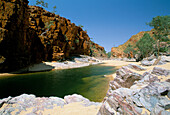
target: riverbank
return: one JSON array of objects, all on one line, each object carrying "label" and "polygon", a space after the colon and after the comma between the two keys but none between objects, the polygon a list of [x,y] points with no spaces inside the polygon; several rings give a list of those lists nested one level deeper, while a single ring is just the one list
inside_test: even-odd
[{"label": "riverbank", "polygon": [[[68,115],[96,115],[101,107],[101,105],[99,102],[97,105],[93,102],[88,101],[88,103],[92,103],[90,104],[85,103],[89,106],[87,106],[83,105],[84,102],[81,101],[85,99],[71,98],[74,100],[79,100],[78,102],[76,101],[72,102],[74,103],[69,103],[65,104],[62,106],[54,105],[51,109],[47,108],[50,106],[47,106],[42,104],[42,102],[46,102],[50,98],[46,98],[45,97],[41,98],[37,98],[38,100],[37,104],[38,103],[40,106],[34,107],[30,107],[25,110],[27,111],[23,110],[19,113],[21,114],[25,114],[33,112],[35,112],[43,114],[47,114]],[[147,66],[141,66],[139,62],[128,62],[112,60],[104,60],[102,64],[100,65],[105,66],[116,66],[117,69],[121,68],[123,66],[127,66],[130,64],[140,65],[142,69],[143,67],[144,69],[140,71],[133,69],[132,70],[129,66],[128,70],[129,72],[129,70],[133,72],[141,75],[152,70],[153,70],[154,67],[160,67],[169,70],[170,68],[170,63],[167,63],[163,65]],[[0,108],[0,112],[2,110],[7,112],[8,110],[11,111],[11,105],[9,104],[2,104],[4,105]],[[166,76],[160,76],[159,74],[158,78],[161,82],[165,81],[170,78],[170,75]],[[111,78],[111,82],[116,77],[116,73],[108,76]],[[13,112],[11,112],[11,114],[15,114],[20,110],[16,109],[15,108],[15,112],[12,108]],[[138,87],[137,85],[137,89],[143,88],[143,85],[141,88],[140,84]],[[132,88],[132,89],[136,89],[136,88],[135,84]],[[18,108],[18,105],[13,105],[12,107],[13,109],[13,106]],[[142,111],[145,111],[149,113],[146,109],[142,109]],[[63,102],[66,103],[66,101],[62,99]],[[58,99],[57,97],[54,98]],[[126,94],[125,91],[124,94]],[[121,90],[124,91],[126,90]],[[42,105],[44,106],[43,108]],[[48,104],[50,105],[50,103]]]},{"label": "riverbank", "polygon": [[147,115],[154,114],[152,115],[163,114],[161,115],[166,114],[166,115],[170,114],[169,108],[170,90],[170,63],[168,62],[167,62],[162,65],[146,66],[142,66],[141,63],[133,62],[125,62],[121,61],[109,60],[110,61],[105,61],[106,63],[102,65],[111,66],[115,65],[122,66],[116,72],[115,74],[108,76],[113,79],[110,83],[109,87],[110,86],[106,96],[98,113],[98,115],[123,114],[138,114]]},{"label": "riverbank", "polygon": [[[84,115],[90,115],[97,114],[97,112],[98,112],[101,105],[100,104],[96,105],[93,104],[95,103],[93,103],[88,106],[85,106],[81,103],[83,102],[76,102],[72,103],[66,104],[65,105],[61,107],[56,105],[54,105],[52,109],[44,109],[43,112],[41,110],[37,112],[39,113],[40,111],[44,114],[49,113],[54,114],[54,113],[58,115],[81,115],[79,114]],[[13,111],[10,113],[12,114],[16,114],[19,110],[18,111],[19,106],[18,104],[20,103],[16,102],[14,103],[16,104],[11,105],[13,104],[9,104],[7,103],[3,104],[3,105],[0,110],[7,112]],[[22,110],[21,109],[19,114],[23,114],[34,112],[36,111],[37,113],[36,108],[42,108],[42,106],[33,107],[29,106],[31,107],[26,108],[26,111]],[[42,98],[37,98],[38,100],[45,101],[49,99],[50,98],[44,97],[40,97]],[[36,104],[35,103],[31,101],[32,102],[26,101],[25,103],[27,102],[28,104],[32,103]],[[25,95],[25,99],[29,98],[29,95],[27,95],[27,98]],[[18,97],[13,97],[15,98],[20,97],[22,96],[16,96]],[[80,62],[76,62],[80,64],[82,63]],[[40,106],[41,104],[43,104],[38,102]],[[18,98],[19,100],[23,100],[20,98],[20,99]],[[3,103],[1,100],[1,104]],[[15,108],[17,105],[17,109]],[[11,102],[9,101],[8,101],[9,103]],[[55,63],[57,62],[52,62]],[[68,65],[69,61],[67,64]],[[84,81],[85,83],[85,78]],[[16,99],[12,99],[15,100],[16,100]],[[92,102],[87,102],[90,103]],[[24,107],[26,106],[25,104]],[[32,98],[31,100],[33,100]],[[11,103],[13,103],[12,101]]]},{"label": "riverbank", "polygon": [[[153,70],[154,67],[158,67],[163,68],[169,70],[170,70],[170,63],[168,63],[161,65],[147,66],[142,66],[140,62],[127,62],[123,61],[111,60],[105,60],[104,59],[103,64],[100,65],[105,66],[115,66],[117,70],[118,69],[122,67],[122,66],[126,66],[130,64],[135,64],[140,66],[146,69],[147,70],[141,71],[139,71],[131,69],[130,70],[137,73],[142,75],[144,73],[147,71],[149,71]],[[116,77],[116,73],[115,73],[111,75],[107,75],[105,76],[110,78],[110,80],[112,80]],[[165,78],[166,77],[162,78],[160,77],[162,76],[159,76],[160,78],[165,80],[169,78],[170,78],[170,76]]]},{"label": "riverbank", "polygon": [[28,67],[21,69],[20,70],[9,73],[0,73],[0,77],[7,76],[18,75],[16,74],[27,73],[39,72],[50,71],[55,70],[68,69],[79,68],[88,66],[93,65],[95,65],[103,63],[102,61],[93,57],[88,56],[84,55],[80,55],[79,57],[73,57],[73,59],[69,61],[58,62],[56,61],[48,62],[44,62],[32,65]]},{"label": "riverbank", "polygon": [[31,115],[36,114],[41,115],[39,114],[46,115],[80,115],[78,114],[85,115],[90,115],[97,114],[101,105],[101,103],[96,102],[92,102],[80,95],[75,94],[66,96],[65,95],[64,99],[56,97],[37,97],[34,95],[30,95],[24,94],[13,98],[11,97],[5,98],[1,100],[0,101],[1,108],[0,109],[0,114],[3,115],[8,115],[6,114],[15,115]]}]

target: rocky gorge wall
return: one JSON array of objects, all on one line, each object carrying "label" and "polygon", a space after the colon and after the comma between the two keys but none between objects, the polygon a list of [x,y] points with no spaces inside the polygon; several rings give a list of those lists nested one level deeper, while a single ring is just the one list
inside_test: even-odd
[{"label": "rocky gorge wall", "polygon": [[[59,16],[49,12],[40,7],[34,6],[28,6],[28,0],[1,0],[0,3],[0,72],[5,72],[14,71],[27,66],[44,61],[53,61],[64,60],[68,58],[73,55],[79,55],[81,54],[86,55],[90,55],[90,51],[91,41],[86,31],[83,31],[82,27],[77,26],[68,19]],[[102,50],[105,48],[96,48]],[[100,47],[96,43],[95,46]],[[101,53],[97,50],[96,51],[97,53]]]},{"label": "rocky gorge wall", "polygon": [[[152,37],[153,35],[153,30],[149,31],[144,31],[140,32],[135,35],[132,36],[128,41],[123,44],[118,46],[119,47],[112,47],[111,52],[112,52],[112,56],[117,58],[121,58],[126,57],[128,56],[124,53],[124,51],[128,45],[129,44],[133,46],[135,46],[136,42],[140,40],[146,32],[147,33]],[[133,54],[130,55],[133,57]]]},{"label": "rocky gorge wall", "polygon": [[[45,60],[59,60],[64,58],[68,58],[71,56],[69,55],[80,54],[89,55],[90,51],[89,49],[90,47],[90,39],[86,31],[83,31],[82,28],[77,26],[69,20],[65,18],[59,16],[49,12],[40,7],[34,6],[29,6],[30,17],[29,19],[30,27],[36,30],[36,32],[40,39],[44,47],[45,56]],[[50,24],[51,21],[51,26],[48,28],[45,27]]]},{"label": "rocky gorge wall", "polygon": [[93,42],[91,42],[90,47],[90,56],[96,57],[105,58],[107,57],[106,52],[104,48],[104,47],[101,46]]},{"label": "rocky gorge wall", "polygon": [[35,32],[29,26],[29,21],[28,4],[27,6],[28,2],[27,0],[1,0],[0,3],[0,59],[1,57],[0,66],[0,72],[4,72],[9,71],[16,70],[20,68],[24,67],[32,63],[36,63],[42,61],[43,57],[42,56],[43,52],[42,51],[43,46],[41,42]]}]

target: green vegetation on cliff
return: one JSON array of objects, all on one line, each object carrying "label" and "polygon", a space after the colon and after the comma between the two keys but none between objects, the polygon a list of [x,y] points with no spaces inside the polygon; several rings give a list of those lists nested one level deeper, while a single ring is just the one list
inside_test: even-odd
[{"label": "green vegetation on cliff", "polygon": [[170,41],[168,37],[169,34],[170,36],[170,16],[156,16],[158,17],[154,17],[150,23],[148,23],[149,26],[154,27],[154,37],[157,41],[156,45],[157,47],[157,53],[159,57],[160,49],[160,42],[164,41],[168,41],[166,42]]},{"label": "green vegetation on cliff", "polygon": [[125,43],[124,44],[117,47],[113,47],[112,49],[113,57],[134,57],[136,53],[137,54],[141,57],[141,59],[143,58],[151,55],[154,54],[158,56],[159,56],[160,53],[169,54],[170,52],[170,16],[156,16],[158,17],[154,17],[150,23],[147,23],[148,26],[154,27],[151,31],[141,32],[137,33],[139,34],[134,35]]},{"label": "green vegetation on cliff", "polygon": [[154,50],[154,41],[152,37],[149,37],[151,36],[147,33],[145,33],[143,37],[137,42],[136,46],[138,49],[140,56],[143,58],[150,56],[153,52]]}]

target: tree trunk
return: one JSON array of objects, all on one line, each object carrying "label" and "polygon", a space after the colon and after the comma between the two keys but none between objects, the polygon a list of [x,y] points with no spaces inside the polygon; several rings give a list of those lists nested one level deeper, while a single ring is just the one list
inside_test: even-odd
[{"label": "tree trunk", "polygon": [[157,49],[158,47],[157,51],[158,49],[157,57],[158,59],[159,55],[160,43],[159,39],[157,42]]}]

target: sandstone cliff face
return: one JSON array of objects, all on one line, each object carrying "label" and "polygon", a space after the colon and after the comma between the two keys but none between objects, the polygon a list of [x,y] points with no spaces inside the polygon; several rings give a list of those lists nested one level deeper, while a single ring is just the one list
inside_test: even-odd
[{"label": "sandstone cliff face", "polygon": [[[29,28],[29,24],[28,19],[29,21],[28,4],[27,6],[28,2],[27,0],[1,0],[0,3],[0,56],[1,60],[2,58],[4,59],[0,64],[0,72],[15,70],[25,66],[31,63],[37,62],[37,58],[40,62],[41,60],[41,52],[39,52],[43,46],[41,46],[41,43],[37,38],[36,34]],[[35,55],[34,52],[38,52]],[[36,48],[33,46],[37,46]]]},{"label": "sandstone cliff face", "polygon": [[[82,28],[81,28],[70,22],[71,21],[67,19],[54,14],[47,11],[40,7],[32,6],[30,6],[30,16],[29,20],[30,26],[31,28],[35,29],[37,34],[41,40],[42,43],[44,47],[45,56],[45,60],[58,60],[70,57],[70,55],[78,54],[82,54],[89,55],[90,51],[89,49],[90,47],[90,39],[86,31],[83,31]],[[49,29],[45,26],[50,24],[50,21],[52,21],[52,24]]]},{"label": "sandstone cliff face", "polygon": [[127,55],[123,52],[126,48],[128,45],[129,44],[131,44],[133,47],[135,45],[137,41],[141,39],[143,37],[144,33],[147,33],[151,35],[149,36],[153,36],[153,30],[149,31],[144,31],[140,32],[137,34],[132,36],[128,41],[121,45],[117,47],[112,47],[111,51],[113,55],[113,57],[122,58],[123,57],[127,57]]},{"label": "sandstone cliff face", "polygon": [[91,42],[90,47],[90,56],[97,57],[107,57],[104,47],[101,46],[93,42]]},{"label": "sandstone cliff face", "polygon": [[28,0],[1,0],[0,3],[0,72],[5,72],[14,71],[32,64],[37,63],[44,61],[52,61],[63,60],[68,58],[73,55],[79,55],[81,54],[86,55],[90,55],[90,49],[91,43],[97,48],[96,52],[103,51],[104,48],[98,45],[99,44],[92,43],[86,31],[72,23],[67,19],[54,14],[47,11],[40,7],[32,6],[28,6]]}]

